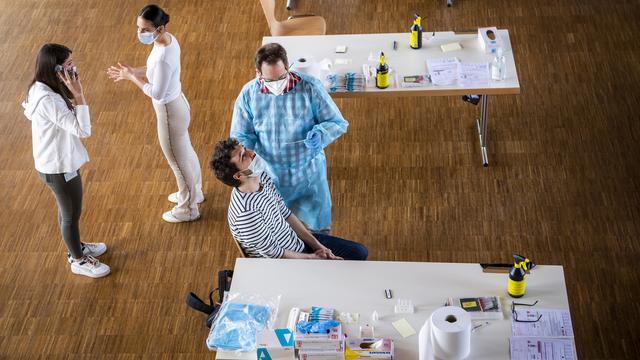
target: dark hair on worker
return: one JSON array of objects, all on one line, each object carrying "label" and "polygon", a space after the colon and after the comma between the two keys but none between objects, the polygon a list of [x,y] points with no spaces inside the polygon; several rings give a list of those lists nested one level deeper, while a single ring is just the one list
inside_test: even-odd
[{"label": "dark hair on worker", "polygon": [[[42,46],[37,55],[34,77],[29,85],[29,89],[33,86],[36,81],[46,84],[52,90],[61,96],[70,110],[74,109],[71,99],[73,99],[73,95],[60,79],[55,71],[56,65],[62,65],[68,59],[72,52],[70,49],[63,45],[51,43],[47,43]],[[28,95],[27,100],[28,103]]]},{"label": "dark hair on worker", "polygon": [[235,164],[231,162],[231,157],[233,152],[239,144],[238,140],[232,138],[228,138],[217,143],[213,154],[209,164],[210,169],[214,172],[216,178],[225,184],[233,187],[237,187],[241,185],[241,182],[233,177],[239,170]]},{"label": "dark hair on worker", "polygon": [[153,25],[157,28],[161,26],[165,25],[169,22],[170,16],[161,8],[157,5],[153,4],[149,4],[142,8],[139,13],[138,16],[153,23]]},{"label": "dark hair on worker", "polygon": [[284,63],[285,67],[288,66],[288,62],[286,50],[280,44],[276,43],[270,43],[264,45],[257,50],[255,58],[255,63],[257,71],[261,71],[261,67],[264,62],[270,65],[276,64],[280,60]]}]

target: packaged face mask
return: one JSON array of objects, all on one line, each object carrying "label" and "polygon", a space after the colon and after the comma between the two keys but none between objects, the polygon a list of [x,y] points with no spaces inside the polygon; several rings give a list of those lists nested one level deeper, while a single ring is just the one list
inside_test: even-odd
[{"label": "packaged face mask", "polygon": [[225,302],[222,306],[207,339],[207,344],[210,349],[249,351],[254,351],[256,348],[256,332],[266,328],[269,318],[271,309],[265,305]]}]

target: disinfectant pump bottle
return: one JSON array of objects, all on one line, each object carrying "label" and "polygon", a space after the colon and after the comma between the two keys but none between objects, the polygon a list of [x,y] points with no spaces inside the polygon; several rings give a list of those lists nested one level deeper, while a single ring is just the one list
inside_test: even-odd
[{"label": "disinfectant pump bottle", "polygon": [[385,61],[384,53],[381,53],[380,57],[379,64],[376,70],[376,87],[382,89],[386,89],[389,85],[389,68]]},{"label": "disinfectant pump bottle", "polygon": [[414,49],[420,49],[422,46],[422,34],[421,17],[417,14],[413,15],[415,16],[413,24],[411,28],[410,39],[410,47]]},{"label": "disinfectant pump bottle", "polygon": [[514,254],[514,264],[509,273],[508,284],[507,291],[510,296],[516,298],[522,297],[525,293],[525,275],[527,271],[533,269],[536,265],[529,260],[529,259],[522,256]]}]

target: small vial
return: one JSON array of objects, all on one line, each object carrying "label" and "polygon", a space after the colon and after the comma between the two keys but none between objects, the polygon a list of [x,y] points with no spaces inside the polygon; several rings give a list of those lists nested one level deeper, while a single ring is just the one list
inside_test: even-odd
[{"label": "small vial", "polygon": [[506,60],[503,54],[503,48],[496,48],[496,55],[490,65],[491,70],[491,74],[492,80],[499,81],[503,81],[506,77]]},{"label": "small vial", "polygon": [[380,317],[377,311],[374,310],[371,316],[371,319],[373,323],[374,323],[378,322]]},{"label": "small vial", "polygon": [[372,325],[368,324],[365,324],[360,326],[360,338],[374,338],[374,328]]}]

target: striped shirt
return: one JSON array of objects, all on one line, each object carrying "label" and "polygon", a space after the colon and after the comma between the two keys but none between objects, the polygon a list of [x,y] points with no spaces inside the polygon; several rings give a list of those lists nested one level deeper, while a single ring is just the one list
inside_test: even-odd
[{"label": "striped shirt", "polygon": [[265,172],[260,177],[261,190],[250,193],[244,193],[233,187],[228,213],[229,227],[234,238],[244,250],[248,257],[281,258],[286,250],[297,252],[302,252],[305,246],[303,242],[297,235],[286,220],[291,215],[291,211],[287,208],[281,196],[276,189],[271,178]]}]

